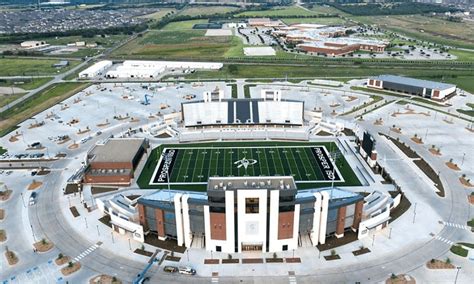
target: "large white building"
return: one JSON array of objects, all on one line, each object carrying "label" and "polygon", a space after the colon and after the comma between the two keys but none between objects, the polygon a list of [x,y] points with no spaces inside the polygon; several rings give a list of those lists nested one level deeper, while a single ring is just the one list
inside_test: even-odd
[{"label": "large white building", "polygon": [[114,69],[109,70],[106,74],[106,78],[120,78],[124,79],[128,78],[145,79],[150,79],[155,78],[166,71],[174,71],[175,69],[186,70],[192,69],[193,70],[217,70],[223,67],[223,63],[203,62],[191,62],[169,61],[146,61],[128,60],[120,64]]},{"label": "large white building", "polygon": [[113,65],[112,61],[104,60],[105,61],[100,61],[91,66],[84,70],[79,73],[79,78],[82,79],[90,79],[104,74],[105,71]]}]

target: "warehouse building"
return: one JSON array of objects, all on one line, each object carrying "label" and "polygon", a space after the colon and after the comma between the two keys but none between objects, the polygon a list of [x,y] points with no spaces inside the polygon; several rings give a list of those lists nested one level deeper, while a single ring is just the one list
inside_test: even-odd
[{"label": "warehouse building", "polygon": [[361,195],[336,188],[311,189],[298,191],[292,176],[270,177],[260,176],[258,177],[210,177],[207,187],[207,194],[183,191],[163,190],[141,197],[138,201],[139,220],[145,231],[162,240],[168,239],[176,239],[178,245],[189,247],[200,244],[210,251],[231,253],[248,251],[277,252],[295,249],[299,246],[298,240],[303,238],[313,246],[325,243],[328,237],[342,238],[347,231],[356,232],[362,219],[364,201]]},{"label": "warehouse building", "polygon": [[201,101],[188,102],[182,103],[182,117],[185,127],[206,126],[210,126],[219,125],[223,126],[246,125],[278,125],[299,126],[303,126],[304,105],[304,101],[284,100],[281,99],[281,92],[278,90],[262,90],[260,99],[223,99],[223,92],[213,94],[208,92],[204,92],[204,99]]},{"label": "warehouse building", "polygon": [[79,73],[79,78],[82,79],[89,79],[105,74],[105,71],[113,65],[112,61],[104,60],[105,61],[100,61],[91,66],[84,70]]},{"label": "warehouse building", "polygon": [[443,100],[455,94],[456,92],[456,87],[455,85],[438,82],[405,77],[392,75],[382,75],[380,76],[368,78],[367,83],[367,87],[378,89],[383,89],[407,94],[420,96],[436,100]]},{"label": "warehouse building", "polygon": [[99,144],[93,147],[88,153],[86,157],[86,169],[84,178],[84,182],[90,184],[124,185],[130,185],[131,181],[134,176],[134,172],[143,154],[146,152],[147,142],[144,138],[110,138],[103,144]]},{"label": "warehouse building", "polygon": [[157,61],[145,61],[127,60],[110,70],[106,74],[106,78],[139,79],[152,79],[157,77],[167,71],[175,71],[176,69],[183,70],[218,70],[223,67],[223,63],[201,62],[191,62]]}]

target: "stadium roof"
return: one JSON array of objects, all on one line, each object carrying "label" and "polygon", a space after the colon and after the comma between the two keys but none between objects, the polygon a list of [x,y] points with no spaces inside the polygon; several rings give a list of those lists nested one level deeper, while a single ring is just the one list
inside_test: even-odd
[{"label": "stadium roof", "polygon": [[400,76],[392,75],[381,75],[379,76],[370,78],[373,79],[383,81],[396,83],[401,84],[409,85],[417,87],[442,90],[451,88],[456,86],[452,84],[443,83],[439,82],[418,79]]}]

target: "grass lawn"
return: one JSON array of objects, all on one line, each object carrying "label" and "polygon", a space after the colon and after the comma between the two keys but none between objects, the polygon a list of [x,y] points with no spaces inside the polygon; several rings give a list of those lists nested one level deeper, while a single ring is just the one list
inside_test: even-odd
[{"label": "grass lawn", "polygon": [[12,95],[2,94],[0,94],[0,107],[2,107],[25,95],[25,93],[16,93]]},{"label": "grass lawn", "polygon": [[208,23],[208,20],[206,19],[199,19],[197,20],[182,21],[176,22],[172,22],[163,27],[162,30],[171,31],[180,31],[188,29],[192,29],[195,24],[199,24]]},{"label": "grass lawn", "polygon": [[[8,80],[2,81],[4,80],[0,80],[0,86],[3,87],[8,87],[12,86],[24,89],[25,90],[30,90],[35,89],[43,85],[53,79],[50,77],[44,77],[46,78],[41,77],[43,78],[22,79]],[[16,84],[14,83],[17,82]]]},{"label": "grass lawn", "polygon": [[276,7],[268,10],[260,11],[248,11],[240,13],[235,16],[240,17],[269,17],[290,16],[308,16],[320,14],[321,13],[314,12],[309,10],[309,11],[296,6],[285,6],[283,7],[279,6],[281,7]]},{"label": "grass lawn", "polygon": [[[339,151],[334,143],[275,142],[226,142],[222,143],[206,143],[162,145],[152,151],[138,180],[140,188],[158,188],[167,186],[167,182],[160,181],[158,176],[153,176],[156,168],[161,166],[157,162],[166,148],[175,150],[171,153],[168,149],[169,157],[173,162],[169,173],[170,183],[174,183],[179,188],[184,185],[196,190],[205,190],[205,184],[210,176],[257,176],[261,175],[270,176],[293,175],[297,183],[303,187],[327,186],[330,179],[323,170],[322,166],[313,151],[318,148],[327,156],[323,146],[329,151]],[[360,185],[359,181],[345,159],[339,157],[336,165],[345,181],[342,181],[337,174],[335,184],[342,185]],[[244,158],[257,161],[246,169],[242,167],[238,168],[234,162]],[[153,185],[149,184],[153,177]]]},{"label": "grass lawn", "polygon": [[66,71],[74,66],[78,65],[81,61],[70,61],[70,65],[67,67],[59,69],[52,67],[52,65],[59,62],[59,59],[44,59],[28,58],[24,57],[22,58],[0,58],[0,76],[20,76],[51,75]]},{"label": "grass lawn", "polygon": [[207,59],[211,60],[216,58],[223,57],[241,52],[243,45],[241,40],[236,36],[228,36],[208,37],[204,36],[206,31],[204,30],[188,30],[176,31],[165,30],[161,31],[152,31],[147,33],[142,38],[138,38],[113,52],[113,56],[132,56],[151,59],[161,58],[188,59]]},{"label": "grass lawn", "polygon": [[231,94],[232,98],[238,98],[238,95],[237,84],[227,84],[227,86],[231,86]]},{"label": "grass lawn", "polygon": [[178,12],[178,15],[183,16],[193,16],[204,15],[221,14],[230,12],[234,11],[238,9],[237,7],[229,6],[205,6],[207,5],[199,6],[194,5],[192,6],[188,6]]},{"label": "grass lawn", "polygon": [[44,90],[40,93],[17,105],[5,111],[0,114],[0,138],[9,133],[9,131],[14,130],[16,125],[40,112],[45,110],[58,103],[88,86],[88,83],[82,83],[70,82],[68,83],[61,83],[55,84]]},{"label": "grass lawn", "polygon": [[471,34],[474,34],[474,25],[468,22],[456,23],[433,17],[429,17],[420,15],[394,15],[390,16],[373,16],[351,17],[353,19],[360,22],[368,24],[376,24],[385,29],[403,34],[421,40],[452,46],[467,48],[474,48],[474,39]]},{"label": "grass lawn", "polygon": [[347,23],[347,21],[341,18],[337,17],[323,17],[319,18],[286,18],[282,19],[283,22],[288,25],[299,23],[307,24],[311,24],[332,25],[343,25]]},{"label": "grass lawn", "polygon": [[458,61],[474,61],[474,51],[460,50],[456,49],[452,49],[448,52],[451,54],[456,56]]},{"label": "grass lawn", "polygon": [[466,106],[472,109],[468,110],[462,109],[457,109],[457,111],[466,115],[474,117],[474,104],[468,103],[467,102]]},{"label": "grass lawn", "polygon": [[467,91],[472,94],[474,94],[474,75],[470,76],[454,76],[456,77],[450,76],[444,76],[441,78],[435,79],[427,77],[425,78],[422,77],[421,79],[431,80],[440,81],[447,83],[455,84],[457,86],[462,89]]},{"label": "grass lawn", "polygon": [[468,254],[468,250],[465,249],[459,245],[453,245],[452,247],[451,245],[450,251],[455,254],[462,257],[466,257]]}]

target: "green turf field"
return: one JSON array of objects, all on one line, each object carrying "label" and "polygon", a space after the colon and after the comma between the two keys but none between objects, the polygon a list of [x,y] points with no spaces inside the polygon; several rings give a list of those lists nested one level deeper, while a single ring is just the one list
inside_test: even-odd
[{"label": "green turf field", "polygon": [[[337,185],[360,185],[359,181],[334,143],[252,142],[236,143],[213,143],[162,145],[153,150],[139,178],[138,183],[142,188],[158,188],[167,186],[167,179],[166,168],[168,168],[169,183],[175,188],[188,187],[197,190],[204,190],[209,177],[252,176],[293,176],[299,188],[330,186],[332,174]],[[330,153],[337,153],[336,167],[334,172],[329,157]],[[249,162],[246,169],[244,165],[245,158]]]}]

